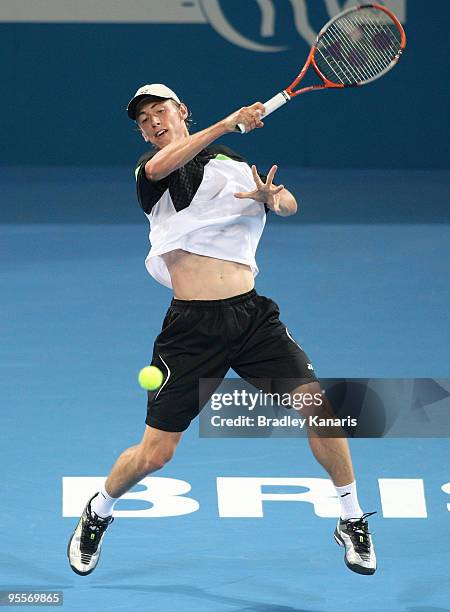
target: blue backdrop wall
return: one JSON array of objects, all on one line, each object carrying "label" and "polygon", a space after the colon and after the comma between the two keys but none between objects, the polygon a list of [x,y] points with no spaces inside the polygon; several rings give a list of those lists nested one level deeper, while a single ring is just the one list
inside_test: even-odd
[{"label": "blue backdrop wall", "polygon": [[[271,9],[263,24],[262,4],[249,0],[198,0],[194,2],[155,0],[147,2],[108,3],[112,9],[122,4],[121,15],[107,14],[104,0],[91,3],[58,3],[63,7],[69,4],[79,6],[79,14],[38,11],[53,2],[35,1],[35,15],[19,7],[25,4],[4,0],[0,6],[0,55],[3,64],[0,109],[2,141],[0,165],[129,165],[146,148],[123,109],[138,86],[150,82],[163,82],[174,88],[190,107],[195,121],[194,130],[201,129],[238,107],[258,99],[264,101],[288,84],[305,58],[309,46],[304,33],[309,29],[317,31],[335,9],[352,3],[332,0],[273,0],[264,6]],[[250,159],[305,167],[448,168],[447,136],[447,87],[442,78],[442,63],[448,56],[448,41],[440,35],[442,24],[450,15],[450,1],[438,0],[440,19],[430,17],[428,3],[421,0],[390,2],[404,13],[404,23],[408,38],[408,47],[397,68],[384,78],[362,89],[306,94],[272,116],[263,130],[245,136],[227,135],[225,143],[236,147]],[[251,50],[244,45],[281,46],[284,50]],[[430,48],[435,64],[429,64]]]}]

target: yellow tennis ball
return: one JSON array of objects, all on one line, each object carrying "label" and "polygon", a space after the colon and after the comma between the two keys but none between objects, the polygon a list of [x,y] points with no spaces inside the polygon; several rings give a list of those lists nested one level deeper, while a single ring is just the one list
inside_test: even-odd
[{"label": "yellow tennis ball", "polygon": [[151,365],[152,366],[147,366],[141,369],[138,376],[138,380],[141,387],[147,390],[155,390],[159,388],[162,384],[164,378],[163,374],[160,369],[155,366]]}]

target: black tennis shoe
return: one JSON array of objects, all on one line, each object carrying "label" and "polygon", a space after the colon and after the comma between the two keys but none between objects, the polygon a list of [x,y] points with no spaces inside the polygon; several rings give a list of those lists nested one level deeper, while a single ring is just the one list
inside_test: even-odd
[{"label": "black tennis shoe", "polygon": [[95,514],[91,509],[91,502],[98,493],[96,493],[88,502],[84,510],[68,544],[67,553],[70,565],[73,571],[82,576],[90,574],[96,567],[101,553],[101,545],[106,529],[114,520],[112,516],[103,518]]},{"label": "black tennis shoe", "polygon": [[334,537],[336,541],[340,546],[345,547],[345,554],[344,559],[348,568],[357,573],[368,575],[374,574],[377,568],[376,557],[370,533],[368,530],[367,518],[376,512],[366,513],[359,519],[338,520],[336,529],[334,533]]}]

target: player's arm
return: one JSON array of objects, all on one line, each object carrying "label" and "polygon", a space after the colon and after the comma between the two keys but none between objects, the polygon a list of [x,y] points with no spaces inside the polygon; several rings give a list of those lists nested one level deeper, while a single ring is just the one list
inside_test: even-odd
[{"label": "player's arm", "polygon": [[243,123],[246,127],[246,132],[263,127],[261,116],[264,112],[264,104],[257,102],[250,106],[241,108],[215,124],[180,141],[173,142],[160,150],[145,164],[145,173],[147,178],[152,181],[157,181],[163,179],[175,170],[183,166],[196,156],[199,152],[225,133],[236,132],[236,124]]},{"label": "player's arm", "polygon": [[242,199],[246,198],[253,199],[266,205],[270,209],[280,216],[289,216],[297,213],[297,203],[295,197],[282,185],[277,186],[273,184],[273,179],[278,166],[273,165],[267,176],[265,184],[258,174],[256,167],[254,165],[251,167],[256,189],[250,192],[239,192],[234,194],[236,198]]}]

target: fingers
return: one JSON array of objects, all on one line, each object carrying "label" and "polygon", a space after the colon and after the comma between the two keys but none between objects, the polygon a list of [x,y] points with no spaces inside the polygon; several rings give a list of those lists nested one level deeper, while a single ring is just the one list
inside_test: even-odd
[{"label": "fingers", "polygon": [[251,169],[256,188],[253,192],[238,192],[233,195],[237,198],[240,199],[248,198],[263,202],[274,202],[279,210],[280,204],[280,193],[284,188],[283,184],[276,186],[271,184],[278,167],[274,164],[268,172],[266,184],[262,181],[258,173],[256,166],[252,164]]},{"label": "fingers", "polygon": [[255,165],[252,165],[251,168],[253,176],[255,183],[258,188],[259,189],[263,187],[264,185],[259,176]]},{"label": "fingers", "polygon": [[264,123],[260,120],[264,114],[265,110],[263,103],[257,102],[248,107],[244,107],[237,111],[235,120],[235,124],[241,123],[244,124],[246,132],[250,131],[256,128],[260,128],[264,127]]},{"label": "fingers", "polygon": [[240,199],[253,199],[255,192],[238,192],[234,194],[234,197]]},{"label": "fingers", "polygon": [[259,116],[259,120],[256,125],[255,127],[258,128],[263,128],[264,124],[261,120],[261,119],[265,114],[265,109],[264,105],[260,102],[256,102],[250,107],[257,111],[257,112]]},{"label": "fingers", "polygon": [[276,165],[273,165],[268,173],[266,183],[263,183],[259,176],[255,165],[252,165],[251,168],[254,180],[258,190],[262,190],[269,191],[274,194],[278,194],[280,192],[284,189],[284,185],[274,186],[272,183],[275,174],[278,168]]},{"label": "fingers", "polygon": [[261,116],[265,114],[265,109],[264,105],[260,102],[255,102],[248,108],[254,109],[260,112]]},{"label": "fingers", "polygon": [[267,176],[266,186],[267,185],[271,185],[275,174],[277,170],[277,166],[275,165],[273,165],[270,170]]},{"label": "fingers", "polygon": [[278,196],[277,195],[274,199],[274,211],[275,213],[279,213],[281,209],[280,206],[280,197]]}]

